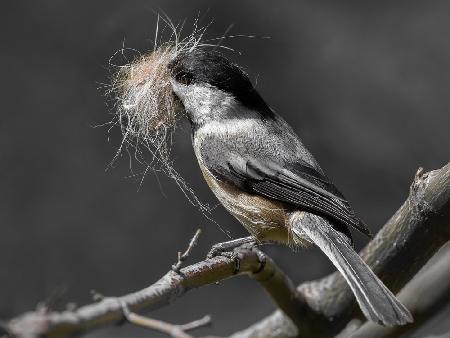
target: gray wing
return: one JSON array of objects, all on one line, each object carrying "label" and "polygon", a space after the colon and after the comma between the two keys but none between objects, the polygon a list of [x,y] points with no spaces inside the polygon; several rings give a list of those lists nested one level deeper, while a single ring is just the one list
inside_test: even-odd
[{"label": "gray wing", "polygon": [[283,202],[331,219],[352,227],[371,237],[369,229],[356,215],[344,197],[325,175],[318,171],[309,164],[300,159],[281,165],[256,151],[246,151],[245,158],[237,151],[223,151],[223,147],[215,143],[213,139],[209,139],[208,142],[204,142],[200,150],[202,157],[209,160],[203,162],[216,179],[230,183],[251,194],[261,195],[271,199]]}]

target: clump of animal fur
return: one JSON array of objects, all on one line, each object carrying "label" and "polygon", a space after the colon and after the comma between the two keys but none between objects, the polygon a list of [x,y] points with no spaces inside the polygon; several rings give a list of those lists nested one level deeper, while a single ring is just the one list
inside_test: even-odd
[{"label": "clump of animal fur", "polygon": [[131,63],[121,67],[113,79],[113,85],[117,94],[117,118],[122,129],[124,142],[136,141],[141,142],[154,153],[160,161],[168,161],[169,151],[168,137],[172,128],[176,122],[178,113],[181,111],[181,107],[172,90],[169,71],[167,65],[178,54],[175,46],[171,44],[165,44],[148,54],[139,57]]},{"label": "clump of animal fur", "polygon": [[[111,124],[120,126],[123,135],[121,144],[117,152],[116,157],[121,154],[123,149],[134,148],[134,153],[137,160],[145,165],[145,170],[142,176],[142,180],[148,170],[161,171],[174,180],[184,193],[190,202],[199,207],[203,214],[211,212],[209,207],[200,202],[193,190],[184,180],[173,167],[170,153],[172,142],[172,134],[177,121],[183,111],[181,104],[173,92],[170,81],[171,77],[168,67],[169,63],[181,53],[190,52],[195,49],[210,46],[209,44],[201,43],[202,38],[206,28],[198,28],[196,20],[192,33],[186,38],[180,41],[179,37],[180,31],[167,19],[163,19],[166,27],[172,34],[166,42],[157,44],[163,37],[158,35],[158,24],[157,25],[154,50],[144,55],[140,55],[131,62],[121,66],[113,77],[109,92],[115,102],[115,115]],[[151,153],[151,158],[148,162],[145,156],[146,150]],[[123,53],[126,49],[122,48],[119,52]]]},{"label": "clump of animal fur", "polygon": [[[149,53],[140,55],[131,62],[122,65],[113,77],[109,92],[112,93],[115,101],[116,113],[113,124],[119,124],[122,130],[123,140],[118,155],[124,146],[133,145],[136,149],[142,144],[153,154],[152,167],[161,166],[165,172],[170,164],[170,158],[171,134],[177,121],[183,110],[181,104],[173,92],[170,81],[171,77],[168,67],[169,63],[181,53],[189,53],[196,49],[212,46],[202,41],[202,39],[207,27],[198,28],[198,18],[194,23],[192,33],[184,39],[180,39],[181,30],[182,26],[176,26],[166,17],[158,16],[154,49]],[[169,31],[170,35],[166,41],[162,42],[164,31]],[[160,28],[160,19],[162,19],[163,24]],[[120,52],[124,53],[125,48],[121,48]]]}]

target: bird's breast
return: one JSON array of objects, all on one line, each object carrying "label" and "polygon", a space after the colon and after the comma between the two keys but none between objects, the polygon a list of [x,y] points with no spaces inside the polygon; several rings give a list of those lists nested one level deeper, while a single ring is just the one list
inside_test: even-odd
[{"label": "bird's breast", "polygon": [[257,239],[263,241],[272,241],[287,244],[289,241],[289,233],[286,224],[288,217],[288,213],[285,207],[282,203],[265,198],[261,196],[251,194],[244,192],[234,185],[216,179],[206,168],[202,167],[202,172],[207,184],[225,208],[242,223],[247,230]]}]

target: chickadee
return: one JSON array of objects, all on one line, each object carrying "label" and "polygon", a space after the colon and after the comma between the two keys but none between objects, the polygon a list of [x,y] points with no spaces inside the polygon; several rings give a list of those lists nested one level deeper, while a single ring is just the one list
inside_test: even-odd
[{"label": "chickadee", "polygon": [[412,316],[370,269],[353,249],[349,227],[353,227],[366,235],[370,234],[368,228],[356,215],[344,197],[332,183],[289,125],[269,107],[255,89],[248,77],[239,67],[217,52],[201,50],[180,53],[169,65],[171,82],[175,95],[180,99],[192,126],[192,143],[200,168],[207,183],[224,207],[244,225],[251,237],[229,242],[233,245],[252,240],[275,242],[292,246],[306,246],[313,243],[323,251],[343,275],[356,297],[362,311],[368,319],[388,326],[401,325],[412,321]]}]

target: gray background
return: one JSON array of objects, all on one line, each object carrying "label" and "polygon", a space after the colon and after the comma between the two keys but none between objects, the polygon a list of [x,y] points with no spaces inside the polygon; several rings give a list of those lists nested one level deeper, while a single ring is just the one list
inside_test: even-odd
[{"label": "gray background", "polygon": [[[48,1],[2,1],[0,8],[1,75],[0,170],[0,318],[7,318],[32,308],[59,290],[66,290],[62,304],[72,301],[82,304],[90,301],[89,289],[94,289],[106,295],[118,295],[147,286],[167,271],[199,225],[205,231],[191,261],[201,259],[213,243],[227,239],[222,232],[189,204],[173,182],[161,175],[148,174],[139,190],[140,176],[131,177],[127,153],[118,159],[112,169],[108,167],[120,142],[120,131],[91,127],[109,121],[111,117],[100,87],[110,76],[108,58],[123,45],[143,51],[151,49],[156,20],[153,10],[163,10],[176,22],[187,18],[186,33],[199,10],[205,25],[214,19],[206,35],[210,38],[220,37],[230,24],[235,24],[230,33],[272,37],[268,39],[229,39],[224,43],[242,52],[227,54],[247,70],[267,102],[290,122],[336,184],[375,232],[404,201],[417,166],[436,169],[449,161],[450,51],[450,3],[446,1],[280,1],[276,2],[248,1]],[[214,317],[214,326],[200,333],[226,334],[242,328],[274,310],[272,302],[253,281],[241,277],[191,292],[171,306],[151,314],[155,317],[177,323],[193,320],[209,312]],[[280,247],[265,248],[296,282],[317,278],[333,270],[326,258],[315,249],[299,253]],[[203,201],[217,204],[200,175],[191,150],[189,131],[180,129],[176,137],[175,164]],[[125,326],[98,331],[90,337],[159,336],[142,329]],[[219,206],[214,211],[214,219],[237,237],[245,234],[240,225]],[[429,328],[432,333],[443,332],[442,320]],[[358,249],[367,240],[355,234]],[[134,171],[144,170],[132,162]]]}]

